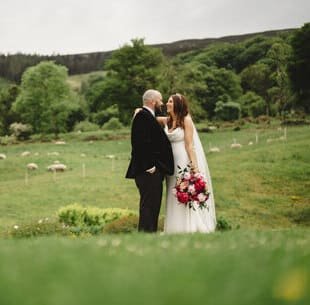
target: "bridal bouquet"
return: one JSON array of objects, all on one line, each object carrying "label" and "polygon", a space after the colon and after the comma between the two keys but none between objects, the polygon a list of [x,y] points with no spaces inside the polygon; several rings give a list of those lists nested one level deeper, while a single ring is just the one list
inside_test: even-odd
[{"label": "bridal bouquet", "polygon": [[195,211],[195,207],[199,207],[201,209],[208,208],[207,203],[210,194],[208,191],[206,180],[202,174],[198,173],[193,173],[189,164],[183,169],[178,166],[179,170],[178,174],[176,178],[176,184],[174,188],[173,187],[173,192],[177,199],[180,204],[187,205]]}]

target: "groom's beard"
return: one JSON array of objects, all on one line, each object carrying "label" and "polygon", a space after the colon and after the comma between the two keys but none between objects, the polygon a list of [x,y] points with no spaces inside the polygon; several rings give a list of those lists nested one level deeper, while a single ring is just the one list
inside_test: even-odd
[{"label": "groom's beard", "polygon": [[166,116],[167,112],[166,110],[166,106],[164,105],[162,105],[158,107],[155,107],[155,116]]}]

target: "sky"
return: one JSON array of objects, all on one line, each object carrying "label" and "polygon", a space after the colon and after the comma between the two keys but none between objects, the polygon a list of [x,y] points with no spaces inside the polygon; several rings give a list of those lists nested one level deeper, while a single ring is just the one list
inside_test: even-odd
[{"label": "sky", "polygon": [[128,43],[134,38],[144,38],[146,44],[152,44],[172,42],[185,39],[213,38],[278,29],[297,28],[310,21],[310,0],[155,0],[59,0],[0,0],[0,53],[11,54],[19,52],[31,54],[71,54],[114,50]]}]

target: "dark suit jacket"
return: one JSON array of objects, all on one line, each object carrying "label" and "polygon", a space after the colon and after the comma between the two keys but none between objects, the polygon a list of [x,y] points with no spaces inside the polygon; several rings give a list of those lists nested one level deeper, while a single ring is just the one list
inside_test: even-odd
[{"label": "dark suit jacket", "polygon": [[159,124],[154,116],[147,109],[143,108],[135,117],[132,124],[131,137],[131,143],[132,147],[131,160],[126,174],[126,178],[134,178],[138,175],[155,166],[159,170],[165,175],[172,175],[174,172],[174,163],[171,145],[164,131]]}]

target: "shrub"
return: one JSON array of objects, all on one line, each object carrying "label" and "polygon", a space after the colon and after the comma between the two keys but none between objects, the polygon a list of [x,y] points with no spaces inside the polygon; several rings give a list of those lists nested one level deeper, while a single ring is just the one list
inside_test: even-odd
[{"label": "shrub", "polygon": [[88,227],[95,226],[99,226],[104,227],[104,225],[122,217],[127,216],[134,215],[134,212],[126,209],[116,208],[108,208],[102,209],[95,207],[84,207],[78,204],[74,204],[61,208],[58,212],[59,221],[67,225],[72,226]]},{"label": "shrub", "polygon": [[118,105],[116,104],[109,107],[104,110],[98,112],[94,114],[93,115],[93,120],[100,126],[104,125],[107,122],[112,118],[118,118],[119,116],[119,112]]},{"label": "shrub", "polygon": [[31,125],[27,124],[25,124],[14,122],[16,123],[12,123],[9,128],[10,129],[11,135],[15,136],[18,140],[25,140],[29,139],[30,135],[31,135],[33,130]]},{"label": "shrub", "polygon": [[108,233],[128,233],[137,231],[138,225],[138,216],[136,215],[132,215],[130,216],[126,216],[116,220],[110,223],[105,226],[103,232]]},{"label": "shrub", "polygon": [[217,223],[216,230],[222,231],[231,230],[232,228],[232,227],[228,222],[227,220],[222,217],[220,217],[217,219]]},{"label": "shrub", "polygon": [[18,142],[15,136],[2,136],[4,137],[0,137],[0,144],[3,145],[7,145],[14,144],[18,143]]},{"label": "shrub", "polygon": [[97,124],[90,122],[86,120],[87,121],[83,121],[76,124],[74,128],[74,131],[83,131],[81,132],[96,131],[100,129],[100,128]]},{"label": "shrub", "polygon": [[120,122],[118,118],[111,118],[110,120],[103,125],[103,129],[108,130],[117,130],[123,128],[123,126],[121,122]]},{"label": "shrub", "polygon": [[242,115],[244,117],[248,116],[257,117],[264,114],[266,110],[266,103],[264,99],[262,97],[251,91],[249,91],[238,99],[239,104],[240,102]]},{"label": "shrub", "polygon": [[8,230],[4,233],[5,237],[10,237],[25,238],[41,236],[54,235],[59,235],[64,236],[72,234],[69,228],[61,224],[57,221],[53,220],[40,220],[38,221],[26,224],[22,224],[13,228]]},{"label": "shrub", "polygon": [[221,101],[218,101],[216,104],[215,112],[217,117],[218,118],[222,120],[229,121],[235,120],[239,119],[240,115],[240,111],[241,109],[239,104],[234,102],[229,102],[225,103]]}]

